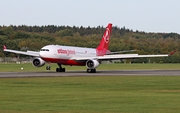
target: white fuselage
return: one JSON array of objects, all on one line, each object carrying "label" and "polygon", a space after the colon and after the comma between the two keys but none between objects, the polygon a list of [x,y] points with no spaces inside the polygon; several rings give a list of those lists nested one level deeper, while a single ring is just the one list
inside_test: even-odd
[{"label": "white fuselage", "polygon": [[74,60],[75,58],[92,57],[97,55],[96,53],[96,49],[90,48],[75,47],[69,46],[52,45],[46,45],[48,46],[44,46],[40,51],[40,57],[45,61],[51,63],[58,63],[66,65],[85,65],[85,62],[78,62],[75,60]]}]

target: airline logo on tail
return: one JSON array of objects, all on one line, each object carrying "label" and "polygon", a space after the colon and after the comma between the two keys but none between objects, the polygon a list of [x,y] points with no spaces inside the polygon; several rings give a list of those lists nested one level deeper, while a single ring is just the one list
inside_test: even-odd
[{"label": "airline logo on tail", "polygon": [[110,40],[110,36],[112,28],[112,24],[110,22],[106,28],[106,30],[105,30],[100,43],[96,49],[97,53],[97,56],[102,56],[106,54],[107,53]]},{"label": "airline logo on tail", "polygon": [[105,54],[105,51],[108,50],[108,48],[110,40],[110,36],[112,28],[112,24],[110,23],[109,22],[108,26],[107,26],[105,31],[103,35],[100,43],[96,49],[99,51],[104,51],[103,53]]},{"label": "airline logo on tail", "polygon": [[109,28],[106,28],[106,31],[103,37],[104,37],[104,39],[105,43],[109,43],[110,33],[110,32]]}]

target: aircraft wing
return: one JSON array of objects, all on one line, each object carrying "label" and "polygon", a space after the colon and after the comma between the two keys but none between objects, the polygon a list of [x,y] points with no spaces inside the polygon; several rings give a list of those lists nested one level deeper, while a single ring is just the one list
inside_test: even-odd
[{"label": "aircraft wing", "polygon": [[117,54],[129,52],[133,52],[137,50],[125,50],[127,51],[123,51],[111,52],[110,52],[105,55]]},{"label": "aircraft wing", "polygon": [[154,55],[145,55],[131,54],[117,54],[119,55],[115,54],[117,55],[108,55],[93,57],[88,57],[84,58],[78,57],[80,58],[75,58],[75,60],[84,60],[95,59],[103,61],[104,60],[110,60],[125,59],[138,58],[153,57],[166,57],[170,55],[168,54]]},{"label": "aircraft wing", "polygon": [[110,60],[123,59],[130,59],[133,58],[131,59],[136,58],[142,58],[155,57],[165,57],[170,56],[168,54],[156,55],[129,55],[125,54],[127,55],[110,55],[100,56],[96,59],[101,60]]},{"label": "aircraft wing", "polygon": [[39,56],[39,52],[31,51],[23,52],[25,51],[19,51],[15,50],[7,49],[5,45],[4,47],[4,51],[18,54],[22,54],[25,55],[38,57]]}]

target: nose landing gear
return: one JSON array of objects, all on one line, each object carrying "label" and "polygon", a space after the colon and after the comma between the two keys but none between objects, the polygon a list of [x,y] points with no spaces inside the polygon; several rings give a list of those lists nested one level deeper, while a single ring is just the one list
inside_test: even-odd
[{"label": "nose landing gear", "polygon": [[51,70],[51,68],[48,64],[48,66],[46,66],[46,70]]}]

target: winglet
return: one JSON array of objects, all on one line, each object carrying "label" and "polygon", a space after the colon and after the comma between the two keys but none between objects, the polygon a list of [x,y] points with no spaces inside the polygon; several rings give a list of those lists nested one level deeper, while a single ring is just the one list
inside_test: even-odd
[{"label": "winglet", "polygon": [[3,45],[3,49],[6,50],[7,49],[5,45]]},{"label": "winglet", "polygon": [[172,51],[169,55],[169,56],[173,55],[176,51],[175,49],[174,51]]}]

